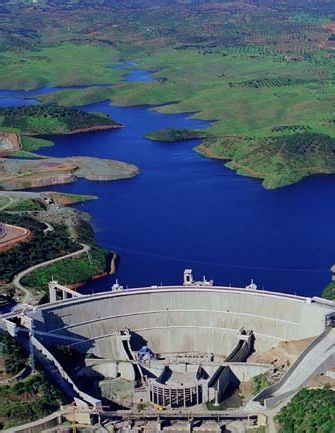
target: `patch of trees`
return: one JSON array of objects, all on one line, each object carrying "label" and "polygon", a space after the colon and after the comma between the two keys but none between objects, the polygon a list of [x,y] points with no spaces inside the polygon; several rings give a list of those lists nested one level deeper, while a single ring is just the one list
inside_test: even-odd
[{"label": "patch of trees", "polygon": [[276,418],[279,426],[278,433],[334,433],[335,419],[335,392],[326,386],[324,389],[303,389],[292,399],[290,403],[283,408],[281,410]]},{"label": "patch of trees", "polygon": [[34,265],[75,251],[80,249],[80,245],[76,242],[68,237],[68,232],[66,227],[62,225],[53,225],[54,231],[46,233],[43,232],[45,225],[31,218],[3,213],[0,213],[0,219],[2,222],[19,225],[32,231],[33,238],[28,242],[21,243],[14,248],[0,253],[0,259],[1,279],[7,283],[20,271]]},{"label": "patch of trees", "polygon": [[310,126],[296,125],[277,125],[279,126],[274,126],[271,130],[271,131],[276,132],[280,132],[284,131],[289,132],[304,132],[311,129],[311,127]]},{"label": "patch of trees", "polygon": [[265,79],[261,79],[249,80],[235,83],[230,81],[229,86],[233,88],[237,87],[258,88],[267,87],[271,88],[276,87],[291,86],[296,85],[305,84],[310,81],[302,79],[280,78],[267,78],[269,79],[263,78]]},{"label": "patch of trees", "polygon": [[40,134],[69,132],[74,131],[79,129],[92,128],[99,126],[120,126],[118,123],[108,117],[94,113],[90,113],[83,111],[54,104],[42,104],[38,105],[0,108],[0,126],[8,128],[17,128],[24,132]]}]

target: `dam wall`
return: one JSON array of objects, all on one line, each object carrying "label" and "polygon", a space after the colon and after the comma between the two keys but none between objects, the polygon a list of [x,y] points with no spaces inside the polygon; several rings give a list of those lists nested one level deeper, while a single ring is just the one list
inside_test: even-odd
[{"label": "dam wall", "polygon": [[[80,351],[89,352],[102,358],[123,359],[118,342],[117,333],[120,329],[129,328],[131,332],[131,343],[133,350],[137,350],[146,343],[155,354],[174,353],[183,353],[196,351],[218,355],[227,355],[235,348],[237,332],[243,327],[255,331],[255,349],[259,352],[264,352],[284,340],[296,340],[316,336],[325,330],[325,314],[334,311],[334,306],[310,300],[312,299],[269,292],[223,287],[175,286],[177,287],[157,287],[102,293],[54,303],[39,307],[30,315],[34,320],[34,329],[64,335],[83,338],[83,342],[74,342],[73,347]],[[52,339],[45,338],[45,343],[52,344]]]}]

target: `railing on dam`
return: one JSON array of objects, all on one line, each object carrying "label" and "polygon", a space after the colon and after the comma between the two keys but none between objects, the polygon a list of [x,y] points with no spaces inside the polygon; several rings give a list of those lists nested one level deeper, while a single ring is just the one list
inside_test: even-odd
[{"label": "railing on dam", "polygon": [[[167,291],[168,292],[214,292],[224,292],[243,293],[256,296],[268,296],[278,298],[290,299],[295,301],[306,302],[313,302],[313,299],[304,297],[302,296],[263,290],[252,290],[244,288],[223,286],[203,286],[192,285],[188,286],[157,286],[133,288],[127,289],[120,291],[101,292],[91,295],[82,295],[76,298],[69,298],[65,300],[42,305],[37,307],[38,310],[44,310],[50,308],[59,307],[63,305],[78,303],[83,303],[93,299],[101,299],[113,297],[120,297],[139,294],[149,294]],[[314,302],[319,302],[316,298]],[[334,307],[335,309],[335,303],[333,303]]]}]

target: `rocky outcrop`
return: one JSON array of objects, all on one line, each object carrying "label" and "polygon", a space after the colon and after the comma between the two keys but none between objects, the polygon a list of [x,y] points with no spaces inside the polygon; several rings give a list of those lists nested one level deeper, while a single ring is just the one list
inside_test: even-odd
[{"label": "rocky outcrop", "polygon": [[0,132],[0,151],[10,151],[17,150],[21,149],[21,143],[19,134],[7,132]]},{"label": "rocky outcrop", "polygon": [[113,160],[103,159],[88,157],[71,157],[66,159],[67,161],[74,164],[79,168],[75,171],[76,177],[94,181],[107,181],[125,179],[135,176],[139,173],[139,169],[136,166],[122,162]]},{"label": "rocky outcrop", "polygon": [[112,160],[84,157],[71,157],[69,158],[47,158],[40,160],[28,160],[0,158],[0,188],[8,190],[26,189],[73,182],[80,178],[97,181],[107,181],[131,178],[137,175],[139,171],[136,166],[117,161]]}]

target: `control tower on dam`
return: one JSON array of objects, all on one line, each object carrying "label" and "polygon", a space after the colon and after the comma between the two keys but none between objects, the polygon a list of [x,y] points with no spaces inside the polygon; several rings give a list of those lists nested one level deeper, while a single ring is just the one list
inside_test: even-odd
[{"label": "control tower on dam", "polygon": [[[131,331],[131,343],[134,350],[139,350],[141,346],[148,345],[154,353],[163,354],[201,353],[210,354],[217,357],[229,355],[236,345],[236,335],[241,328],[252,330],[255,336],[254,349],[260,353],[268,350],[282,341],[295,340],[318,336],[325,329],[325,316],[335,310],[333,304],[317,298],[308,298],[259,290],[252,285],[245,288],[236,288],[215,286],[210,282],[194,282],[191,274],[186,272],[183,286],[154,286],[143,288],[112,291],[58,301],[38,307],[30,313],[35,329],[57,335],[64,335],[80,339],[74,344],[77,351],[89,352],[98,357],[112,359],[122,359],[122,350],[119,343],[118,332],[126,328]],[[45,344],[52,344],[56,339],[45,337]]]}]

